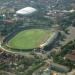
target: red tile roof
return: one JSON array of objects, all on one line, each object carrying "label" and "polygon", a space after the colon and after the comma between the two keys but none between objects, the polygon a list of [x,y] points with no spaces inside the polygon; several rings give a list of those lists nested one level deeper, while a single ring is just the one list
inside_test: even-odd
[{"label": "red tile roof", "polygon": [[66,56],[66,59],[68,59],[72,61],[75,61],[75,50],[73,50],[71,51],[73,52],[66,54],[65,58]]}]

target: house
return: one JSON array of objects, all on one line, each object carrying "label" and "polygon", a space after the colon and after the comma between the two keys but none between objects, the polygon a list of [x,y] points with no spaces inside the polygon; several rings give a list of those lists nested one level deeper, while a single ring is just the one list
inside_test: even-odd
[{"label": "house", "polygon": [[67,59],[73,62],[75,62],[75,50],[72,50],[72,52],[65,55],[65,59]]}]

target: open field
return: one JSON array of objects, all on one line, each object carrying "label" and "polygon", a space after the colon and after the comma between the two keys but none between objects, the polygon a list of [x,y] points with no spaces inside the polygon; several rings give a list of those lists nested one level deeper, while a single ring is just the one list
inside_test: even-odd
[{"label": "open field", "polygon": [[51,36],[52,32],[51,34],[50,30],[42,29],[29,29],[22,31],[16,35],[10,40],[9,40],[7,44],[8,44],[9,47],[17,49],[30,49],[35,48],[39,46],[41,46],[39,45],[43,43]]}]

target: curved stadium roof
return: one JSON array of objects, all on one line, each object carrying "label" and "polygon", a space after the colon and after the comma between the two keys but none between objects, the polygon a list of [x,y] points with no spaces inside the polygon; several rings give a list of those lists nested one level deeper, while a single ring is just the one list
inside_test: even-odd
[{"label": "curved stadium roof", "polygon": [[31,7],[26,7],[21,9],[17,11],[16,10],[16,14],[27,15],[31,14],[37,11],[35,8]]}]

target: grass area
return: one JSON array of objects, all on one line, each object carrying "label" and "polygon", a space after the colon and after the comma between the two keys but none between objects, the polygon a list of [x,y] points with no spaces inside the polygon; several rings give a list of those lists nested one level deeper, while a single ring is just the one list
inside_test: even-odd
[{"label": "grass area", "polygon": [[8,46],[12,47],[10,48],[23,49],[29,49],[37,47],[42,43],[48,39],[49,36],[50,38],[51,32],[49,30],[43,29],[30,29],[22,31],[19,33],[14,37],[10,40],[8,42]]}]

